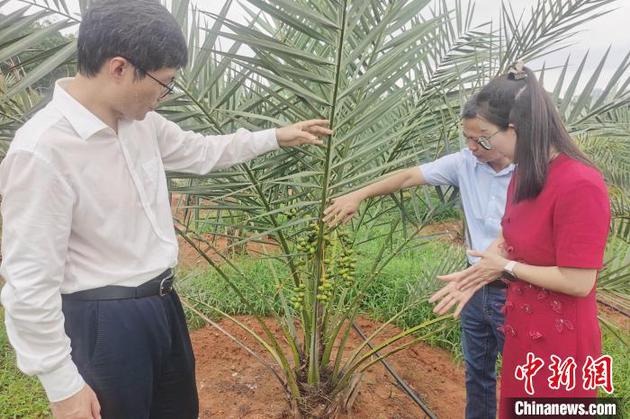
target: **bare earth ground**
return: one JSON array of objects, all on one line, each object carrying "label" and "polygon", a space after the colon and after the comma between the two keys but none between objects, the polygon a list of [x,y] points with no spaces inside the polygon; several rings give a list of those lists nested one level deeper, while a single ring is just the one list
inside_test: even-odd
[{"label": "bare earth ground", "polygon": [[[200,418],[218,417],[225,418],[288,418],[288,406],[284,398],[282,389],[272,373],[222,333],[210,326],[194,331],[191,335],[197,361],[197,378],[200,400]],[[455,363],[448,351],[418,343],[410,348],[392,356],[389,361],[399,375],[415,390],[439,418],[454,418],[463,417],[465,398],[463,367]],[[359,393],[349,418],[415,418],[424,417],[423,412],[394,382],[383,366],[376,364],[366,371],[359,388]],[[232,334],[247,343],[259,353],[263,353],[249,335],[229,320],[223,320],[220,324]],[[358,324],[367,335],[380,324],[361,317]],[[261,328],[251,316],[238,316],[240,320],[261,334]],[[391,327],[386,329],[381,339],[393,335],[401,329]],[[271,319],[266,322],[277,337],[282,334]],[[349,345],[355,347],[362,341],[353,333]]]},{"label": "bare earth ground", "polygon": [[[272,373],[225,335],[213,327],[208,326],[192,332],[191,336],[197,362],[196,370],[200,401],[200,418],[290,418],[288,407],[281,387]],[[387,360],[394,369],[416,392],[438,418],[454,419],[464,417],[465,397],[464,369],[462,364],[456,362],[448,351],[421,343],[416,344],[394,355]],[[382,365],[378,363],[370,367],[363,376],[352,412],[342,418],[401,419],[427,417],[420,408],[398,387]],[[227,331],[247,344],[259,354],[264,354],[253,338],[229,320],[225,319],[219,322]],[[600,304],[600,312],[626,330],[630,330],[630,321],[623,315]],[[359,318],[358,325],[368,337],[381,323],[365,318]],[[261,328],[252,316],[239,316],[238,319],[262,335]],[[393,326],[386,328],[377,342],[395,335],[401,330]],[[276,336],[281,336],[281,332],[272,319],[266,319],[266,323]],[[362,342],[353,331],[349,345],[352,349]]]}]

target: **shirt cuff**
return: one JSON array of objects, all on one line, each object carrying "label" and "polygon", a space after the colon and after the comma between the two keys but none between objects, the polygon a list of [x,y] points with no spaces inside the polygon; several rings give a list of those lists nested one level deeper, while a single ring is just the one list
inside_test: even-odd
[{"label": "shirt cuff", "polygon": [[254,133],[254,137],[256,145],[258,155],[266,153],[270,151],[276,150],[280,148],[277,141],[276,132],[276,128],[269,129],[260,131]]},{"label": "shirt cuff", "polygon": [[64,400],[79,392],[84,387],[85,382],[79,373],[77,368],[71,359],[67,359],[60,367],[52,371],[43,374],[39,374],[38,377],[45,391],[50,402],[55,402]]}]

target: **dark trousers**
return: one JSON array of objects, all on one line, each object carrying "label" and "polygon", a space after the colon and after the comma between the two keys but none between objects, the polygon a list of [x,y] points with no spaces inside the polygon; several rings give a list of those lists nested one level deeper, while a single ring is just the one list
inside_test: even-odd
[{"label": "dark trousers", "polygon": [[506,288],[499,288],[486,285],[477,291],[465,306],[461,313],[462,344],[465,363],[466,383],[466,419],[494,419],[496,415],[496,364],[498,353],[503,351],[504,335],[500,328],[505,320],[501,309],[505,302],[506,294]]},{"label": "dark trousers", "polygon": [[84,379],[97,394],[103,419],[176,419],[196,419],[198,415],[198,399],[195,380],[195,365],[193,352],[181,303],[174,291],[162,297],[156,296],[140,298],[103,301],[85,301],[63,300],[66,333],[71,339],[73,359]]}]

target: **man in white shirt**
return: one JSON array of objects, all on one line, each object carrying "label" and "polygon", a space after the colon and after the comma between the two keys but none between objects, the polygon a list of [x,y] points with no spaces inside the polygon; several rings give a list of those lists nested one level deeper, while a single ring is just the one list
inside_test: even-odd
[{"label": "man in white shirt", "polygon": [[58,80],[51,102],[18,130],[0,169],[3,226],[1,275],[7,280],[0,297],[5,309],[7,333],[17,355],[18,366],[25,373],[38,376],[50,400],[53,414],[58,418],[198,418],[198,404],[194,372],[194,359],[182,307],[171,285],[178,252],[168,197],[165,170],[201,174],[240,163],[282,146],[322,143],[317,137],[331,134],[325,120],[305,121],[282,128],[255,132],[240,130],[231,135],[209,136],[186,132],[154,111],[160,100],[171,92],[177,70],[188,64],[185,38],[173,17],[158,1],[103,1],[89,8],[80,25],[78,40],[78,73],[75,78]]},{"label": "man in white shirt", "polygon": [[[404,188],[420,185],[452,185],[459,188],[468,230],[467,245],[473,249],[487,249],[499,233],[501,219],[505,209],[507,190],[514,168],[509,159],[494,150],[491,144],[492,133],[489,122],[479,117],[474,100],[470,100],[465,106],[462,115],[463,132],[467,142],[467,148],[423,165],[402,170],[395,174],[358,190],[336,198],[325,211],[325,221],[331,224],[348,222],[357,212],[361,202],[367,198],[389,194]],[[504,317],[501,309],[505,301],[505,284],[500,280],[496,280],[476,292],[466,305],[456,307],[456,316],[461,312],[462,341],[466,371],[467,400],[465,418],[470,419],[487,419],[496,417],[496,375],[495,366],[498,352],[502,350],[504,335],[498,327],[502,326]],[[478,261],[478,257],[468,256],[468,263],[473,264]]]}]

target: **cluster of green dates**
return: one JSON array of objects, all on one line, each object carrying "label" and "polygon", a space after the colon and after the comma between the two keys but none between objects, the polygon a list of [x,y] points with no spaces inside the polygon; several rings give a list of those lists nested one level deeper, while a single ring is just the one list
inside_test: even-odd
[{"label": "cluster of green dates", "polygon": [[295,287],[294,290],[294,294],[291,300],[292,305],[295,310],[298,311],[302,310],[304,302],[305,294],[305,287],[304,283],[300,283],[299,287]]},{"label": "cluster of green dates", "polygon": [[[356,262],[347,232],[339,230],[332,232],[325,229],[322,241],[324,248],[324,258],[321,267],[321,275],[317,285],[317,300],[323,304],[331,301],[336,290],[341,287],[350,288],[354,283],[356,272]],[[319,224],[312,222],[306,235],[298,240],[296,249],[298,253],[305,255],[306,262],[298,262],[298,266],[304,266],[302,273],[306,275],[313,275],[315,270],[313,265],[319,261],[315,257],[320,230]],[[291,301],[294,309],[299,311],[304,307],[307,288],[303,279],[296,288],[294,287]],[[307,269],[310,265],[314,269]],[[330,239],[336,235],[336,239]]]},{"label": "cluster of green dates", "polygon": [[285,212],[288,220],[292,220],[297,217],[298,213],[297,209],[296,208],[292,208]]},{"label": "cluster of green dates", "polygon": [[[300,238],[297,244],[296,250],[300,253],[306,253],[310,258],[316,253],[317,249],[317,243],[319,232],[319,225],[316,223],[311,223],[309,231],[306,237]],[[331,244],[327,233],[324,239],[324,244]]]}]

